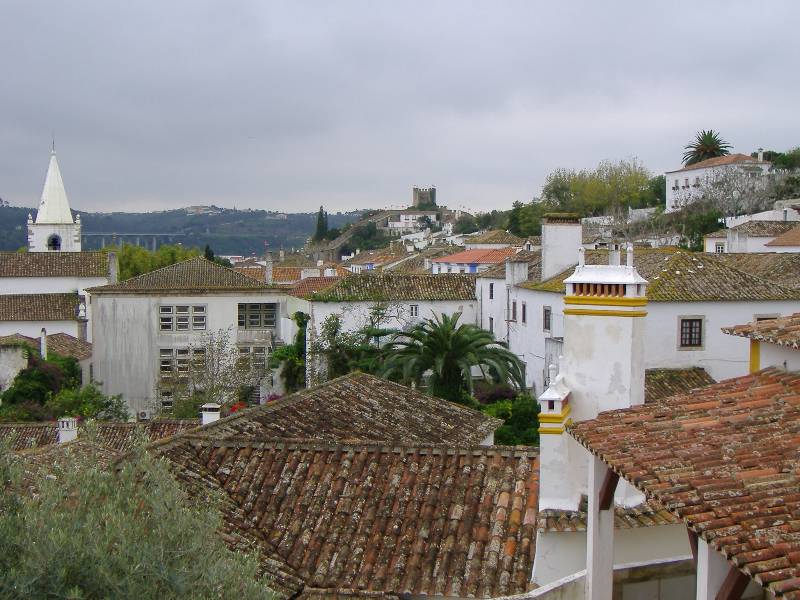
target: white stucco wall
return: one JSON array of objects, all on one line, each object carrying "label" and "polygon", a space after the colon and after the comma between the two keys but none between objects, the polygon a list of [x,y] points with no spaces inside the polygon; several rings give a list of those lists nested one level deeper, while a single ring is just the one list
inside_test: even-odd
[{"label": "white stucco wall", "polygon": [[772,164],[766,163],[759,164],[754,161],[737,165],[729,165],[665,172],[666,186],[666,201],[665,212],[671,212],[679,209],[685,204],[692,201],[702,193],[703,186],[710,184],[717,178],[725,176],[733,171],[745,169],[750,170],[758,168],[765,174]]},{"label": "white stucco wall", "polygon": [[765,342],[760,342],[760,369],[772,366],[783,368],[792,371],[800,371],[800,350]]},{"label": "white stucco wall", "polygon": [[6,347],[0,347],[0,392],[6,390],[11,384],[18,373],[27,366],[28,360],[22,347],[14,346],[8,346]]},{"label": "white stucco wall", "polygon": [[[746,374],[749,369],[749,341],[722,333],[721,327],[750,322],[757,316],[789,314],[797,310],[797,303],[785,301],[767,301],[763,302],[649,302],[646,308],[649,314],[645,317],[644,352],[645,368],[677,368],[702,367],[717,381]],[[526,362],[526,378],[539,394],[542,390],[545,367],[545,339],[549,337],[557,338],[563,336],[563,294],[537,291],[516,287],[510,291],[511,298],[526,302],[528,317],[526,327],[519,323],[510,328],[509,341],[511,350]],[[679,348],[679,316],[700,316],[704,318],[704,347],[700,350],[683,350]],[[546,305],[552,307],[552,327],[549,333],[542,330],[542,307]]]},{"label": "white stucco wall", "polygon": [[0,321],[0,336],[10,335],[16,333],[35,338],[41,336],[41,329],[45,328],[48,335],[56,333],[66,333],[75,337],[79,337],[78,325],[77,321]]},{"label": "white stucco wall", "polygon": [[47,246],[48,238],[53,234],[58,235],[61,239],[60,251],[64,252],[68,251],[73,252],[77,252],[81,251],[80,224],[76,223],[54,224],[44,223],[40,224],[34,223],[28,225],[28,246],[30,252],[46,252],[50,251]]},{"label": "white stucco wall", "polygon": [[[681,524],[627,529],[616,529],[614,535],[614,564],[640,563],[673,558],[684,557],[691,554],[685,525]],[[539,585],[544,585],[582,570],[586,568],[586,532],[538,532],[537,536],[533,575],[533,581]]]},{"label": "white stucco wall", "polygon": [[[238,303],[276,302],[280,305],[278,315],[286,315],[286,298],[285,294],[256,292],[252,293],[234,292],[210,295],[180,296],[162,296],[99,294],[94,295],[92,316],[95,338],[93,345],[94,379],[102,383],[102,388],[105,394],[121,394],[133,413],[155,409],[155,394],[159,365],[159,348],[184,348],[193,344],[200,344],[204,335],[230,328],[233,343],[259,345],[252,337],[260,335],[262,330],[238,330]],[[159,331],[159,307],[161,305],[203,304],[207,306],[207,329],[198,331],[164,332]],[[276,339],[281,337],[280,331],[275,331]]]},{"label": "white stucco wall", "polygon": [[734,229],[727,230],[726,251],[730,253],[745,253],[772,252],[776,250],[766,245],[778,236],[754,236],[743,233]]},{"label": "white stucco wall", "polygon": [[727,251],[727,238],[716,238],[704,237],[704,252],[711,253],[717,253],[717,244],[723,244],[723,252]]}]

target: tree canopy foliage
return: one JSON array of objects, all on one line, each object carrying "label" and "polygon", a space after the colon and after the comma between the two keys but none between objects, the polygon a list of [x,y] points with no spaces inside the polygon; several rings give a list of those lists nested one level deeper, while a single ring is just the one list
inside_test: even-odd
[{"label": "tree canopy foliage", "polygon": [[479,370],[485,379],[496,382],[511,383],[519,389],[524,389],[523,367],[518,357],[509,351],[504,344],[495,340],[491,333],[473,324],[459,323],[460,312],[450,316],[445,314],[423,321],[407,331],[397,333],[388,347],[382,375],[407,383],[421,384],[427,376],[431,395],[468,405],[475,404],[472,398],[473,384],[472,368]]},{"label": "tree canopy foliage", "polygon": [[305,386],[306,380],[306,337],[307,325],[310,319],[309,315],[298,310],[292,317],[298,328],[293,343],[275,349],[270,357],[270,368],[280,368],[280,373],[285,391],[289,393],[295,392]]},{"label": "tree canopy foliage", "polygon": [[[0,567],[0,598],[152,598],[175,599],[206,598],[261,598],[270,600],[274,597],[257,574],[257,557],[228,551],[218,533],[221,524],[216,497],[192,505],[170,474],[167,464],[138,449],[133,459],[122,462],[117,470],[102,468],[91,454],[63,447],[64,457],[28,482],[22,480],[19,461],[0,448]],[[85,431],[81,438],[91,440],[91,435]]]},{"label": "tree canopy foliage", "polygon": [[684,147],[685,151],[683,155],[683,163],[687,166],[712,158],[728,155],[732,146],[721,138],[720,134],[712,129],[699,131],[693,140]]},{"label": "tree canopy foliage", "polygon": [[[178,245],[162,245],[155,251],[151,251],[143,247],[127,244],[117,247],[106,247],[105,250],[116,252],[119,264],[119,279],[123,280],[201,255],[202,251],[198,248],[188,248]],[[209,247],[208,249],[213,257],[213,252]]]}]

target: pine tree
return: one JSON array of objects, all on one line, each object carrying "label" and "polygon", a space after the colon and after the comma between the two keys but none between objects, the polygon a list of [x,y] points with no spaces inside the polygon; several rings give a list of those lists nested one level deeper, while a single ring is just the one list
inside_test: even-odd
[{"label": "pine tree", "polygon": [[314,241],[319,241],[324,240],[328,230],[327,214],[324,210],[323,206],[320,206],[319,211],[317,217],[316,229],[313,238]]}]

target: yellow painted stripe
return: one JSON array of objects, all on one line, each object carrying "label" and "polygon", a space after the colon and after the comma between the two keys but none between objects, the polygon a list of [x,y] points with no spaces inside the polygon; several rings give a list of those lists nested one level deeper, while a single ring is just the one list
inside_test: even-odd
[{"label": "yellow painted stripe", "polygon": [[567,420],[563,425],[559,427],[547,426],[540,426],[538,430],[540,434],[561,434],[565,432],[565,428],[573,421],[571,419],[567,419]]},{"label": "yellow painted stripe", "polygon": [[571,410],[571,406],[567,405],[560,414],[539,414],[538,419],[540,423],[559,423],[565,419],[570,414]]},{"label": "yellow painted stripe", "polygon": [[581,296],[569,295],[564,298],[565,304],[582,305],[628,306],[644,306],[648,303],[646,298],[637,298],[602,296]]},{"label": "yellow painted stripe", "polygon": [[750,363],[749,365],[750,373],[754,373],[760,370],[760,341],[751,339],[750,342]]},{"label": "yellow painted stripe", "polygon": [[580,315],[603,316],[639,317],[643,317],[647,315],[647,311],[640,310],[636,311],[608,310],[596,309],[566,309],[562,312],[566,315]]}]

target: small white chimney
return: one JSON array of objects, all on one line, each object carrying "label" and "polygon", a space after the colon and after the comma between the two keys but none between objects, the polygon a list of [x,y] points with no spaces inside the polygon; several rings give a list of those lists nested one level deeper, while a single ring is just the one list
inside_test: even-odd
[{"label": "small white chimney", "polygon": [[73,417],[63,417],[58,420],[57,429],[57,439],[58,443],[65,443],[76,439],[78,434],[77,423],[77,419]]},{"label": "small white chimney", "polygon": [[285,253],[284,249],[280,249],[279,252],[279,261],[282,262],[285,260]]},{"label": "small white chimney", "polygon": [[311,277],[319,277],[322,271],[318,268],[301,268],[301,280]]},{"label": "small white chimney", "polygon": [[325,262],[321,259],[318,259],[316,263],[317,268],[318,267],[322,267],[324,263]]},{"label": "small white chimney", "polygon": [[204,426],[214,422],[220,419],[220,410],[221,406],[216,403],[206,403],[201,406],[201,414],[202,420],[201,424]]},{"label": "small white chimney", "polygon": [[264,273],[264,280],[266,284],[273,284],[273,260],[272,256],[271,251],[267,251],[265,260]]},{"label": "small white chimney", "polygon": [[541,269],[542,282],[549,279],[575,264],[575,253],[582,245],[582,226],[577,215],[563,213],[565,214],[546,214],[542,219],[541,254],[542,252]]},{"label": "small white chimney", "polygon": [[763,148],[758,148],[758,153],[757,155],[758,161],[763,161]]},{"label": "small white chimney", "polygon": [[46,329],[42,327],[40,334],[40,355],[43,360],[47,360],[47,354],[48,350],[47,345],[47,336]]},{"label": "small white chimney", "polygon": [[108,252],[107,258],[108,260],[108,283],[113,284],[118,282],[118,258],[116,252]]}]

